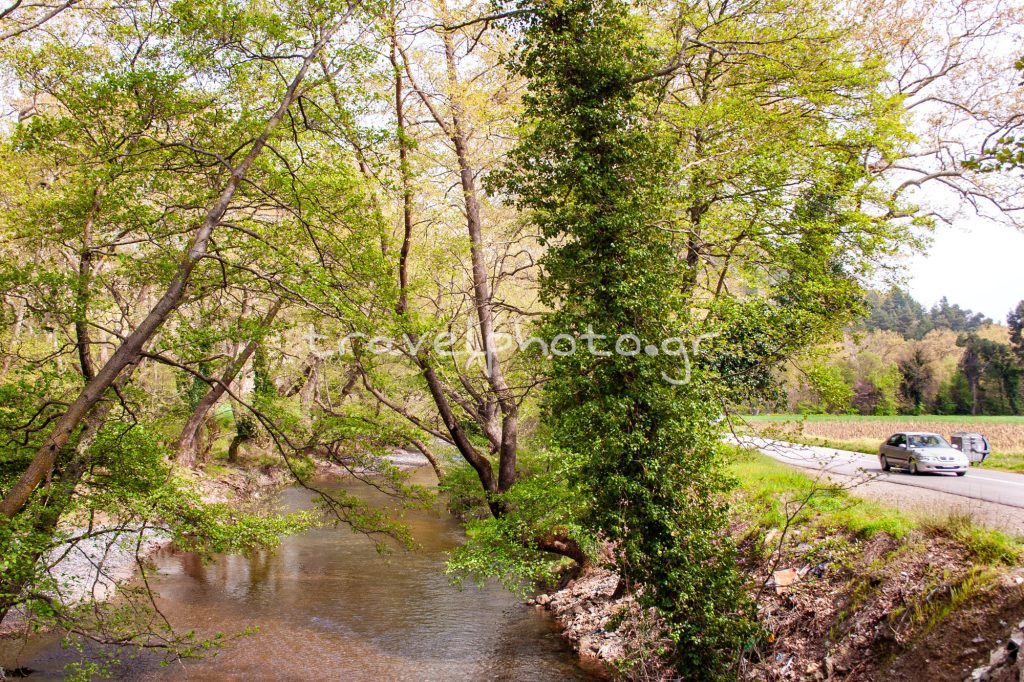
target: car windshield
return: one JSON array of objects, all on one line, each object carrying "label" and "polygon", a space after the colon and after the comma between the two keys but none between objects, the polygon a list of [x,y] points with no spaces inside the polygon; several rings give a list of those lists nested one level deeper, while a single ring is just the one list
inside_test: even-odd
[{"label": "car windshield", "polygon": [[908,435],[908,443],[910,447],[921,448],[950,447],[946,441],[940,436],[936,434],[927,434],[923,435]]}]

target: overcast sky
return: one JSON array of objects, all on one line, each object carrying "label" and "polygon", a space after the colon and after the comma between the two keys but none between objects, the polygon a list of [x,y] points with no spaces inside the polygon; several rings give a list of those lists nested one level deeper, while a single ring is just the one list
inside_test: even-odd
[{"label": "overcast sky", "polygon": [[1024,232],[981,219],[965,220],[956,221],[953,226],[938,226],[934,234],[934,241],[925,254],[908,258],[907,286],[914,297],[928,308],[945,295],[952,303],[981,312],[997,321],[1005,323],[1006,315],[1024,296]]}]

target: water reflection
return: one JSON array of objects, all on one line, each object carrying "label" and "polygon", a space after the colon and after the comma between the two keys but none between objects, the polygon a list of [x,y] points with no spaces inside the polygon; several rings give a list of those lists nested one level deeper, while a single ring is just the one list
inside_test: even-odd
[{"label": "water reflection", "polygon": [[[405,517],[421,550],[380,556],[368,540],[343,528],[320,529],[286,539],[276,551],[219,557],[206,565],[190,554],[172,554],[156,559],[161,573],[153,582],[162,612],[179,628],[192,628],[202,635],[238,632],[249,626],[259,626],[259,633],[234,641],[214,657],[159,668],[150,661],[137,659],[116,672],[121,679],[298,680],[578,680],[593,679],[577,667],[575,658],[544,615],[527,608],[497,585],[459,592],[450,586],[444,571],[444,553],[460,540],[461,528],[445,514],[413,510]],[[52,642],[18,658],[18,663],[45,671],[35,679],[56,678],[67,658]],[[280,503],[285,509],[307,508],[311,503],[311,494],[295,487],[282,492]]]}]

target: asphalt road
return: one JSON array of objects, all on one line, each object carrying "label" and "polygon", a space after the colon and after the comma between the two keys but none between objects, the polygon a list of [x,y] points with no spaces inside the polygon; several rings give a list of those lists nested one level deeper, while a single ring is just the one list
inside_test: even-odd
[{"label": "asphalt road", "polygon": [[831,448],[796,444],[758,437],[740,437],[739,441],[743,445],[756,448],[766,455],[793,466],[850,477],[869,476],[881,482],[929,489],[945,493],[1020,509],[1024,509],[1024,475],[972,467],[964,477],[957,477],[953,474],[912,475],[907,472],[896,470],[887,473],[881,470],[877,456]]}]

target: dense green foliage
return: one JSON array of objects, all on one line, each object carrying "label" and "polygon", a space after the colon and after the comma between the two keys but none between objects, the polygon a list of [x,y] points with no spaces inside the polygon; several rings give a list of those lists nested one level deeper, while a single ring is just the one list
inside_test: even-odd
[{"label": "dense green foliage", "polygon": [[1019,362],[1024,366],[1024,299],[1009,313],[1007,320],[1009,332],[1009,338],[1011,347]]},{"label": "dense green foliage", "polygon": [[868,331],[876,330],[897,332],[906,338],[920,340],[930,331],[937,329],[947,329],[957,332],[972,332],[988,324],[992,324],[992,320],[979,313],[964,309],[958,305],[952,304],[944,297],[928,311],[903,289],[893,288],[883,295],[876,292],[870,292],[868,296],[870,311],[861,326]]},{"label": "dense green foliage", "polygon": [[[218,475],[271,481],[278,472],[307,487],[319,471],[342,472],[410,505],[433,495],[409,482],[388,456],[399,447],[425,455],[452,510],[466,518],[469,540],[450,559],[455,579],[497,577],[520,590],[573,565],[608,559],[643,605],[656,608],[670,644],[661,652],[688,679],[727,678],[757,635],[756,614],[726,531],[734,480],[720,438],[722,412],[786,401],[809,411],[1018,411],[1024,308],[1011,315],[1008,347],[984,318],[944,301],[928,312],[902,292],[864,299],[879,269],[922,244],[932,218],[906,199],[928,179],[902,181],[921,154],[911,120],[932,82],[894,78],[887,60],[932,52],[919,44],[892,55],[891,27],[873,13],[855,21],[821,0],[644,4],[623,0],[561,0],[549,3],[353,3],[331,0],[238,4],[212,0],[62,0],[53,7],[17,2],[0,11],[0,92],[17,116],[0,124],[0,617],[24,605],[38,622],[96,636],[90,608],[62,602],[49,565],[56,549],[122,529],[157,529],[182,547],[205,553],[262,547],[314,520],[252,513],[203,498]],[[381,541],[411,542],[400,522],[344,490],[319,496],[325,516]],[[189,652],[193,644],[110,612],[102,639]],[[832,347],[852,331],[870,341],[900,339],[896,355],[877,344],[839,356]],[[934,175],[978,200],[966,167]],[[930,160],[944,164],[957,142],[944,140]],[[954,96],[958,113],[977,104]]]},{"label": "dense green foliage", "polygon": [[[314,517],[288,517],[205,501],[195,473],[174,466],[182,423],[201,406],[247,344],[284,333],[268,313],[283,302],[317,308],[336,319],[388,290],[378,246],[381,222],[340,144],[315,123],[273,131],[267,124],[299,73],[300,58],[342,21],[362,22],[347,4],[227,7],[221,3],[189,2],[165,6],[132,2],[91,6],[88,21],[72,21],[28,39],[0,44],[4,68],[29,104],[19,103],[23,119],[5,129],[0,145],[0,290],[3,294],[0,378],[0,490],[5,500],[59,420],[173,284],[211,206],[219,202],[261,133],[273,150],[249,165],[247,179],[232,196],[205,257],[189,274],[188,293],[173,305],[157,338],[129,363],[74,426],[25,504],[0,517],[0,621],[15,607],[25,608],[37,623],[53,623],[94,638],[168,647],[172,656],[193,646],[149,627],[148,594],[122,589],[141,620],[112,627],[112,616],[99,619],[76,598],[54,598],[67,592],[50,565],[77,543],[110,540],[132,553],[131,534],[153,529],[187,552],[239,552],[273,545],[281,535],[308,527]],[[229,387],[236,419],[232,453],[257,438],[272,465],[286,468],[304,484],[315,469],[308,456],[309,442],[332,453],[363,440],[358,467],[372,467],[383,445],[366,436],[371,429],[355,415],[319,415],[315,422],[276,384],[288,371],[256,367],[254,392]],[[329,517],[375,536],[407,537],[401,526],[352,495],[338,492],[323,499]],[[336,76],[358,72],[366,63],[364,47],[339,40],[319,62]],[[344,102],[328,96],[322,77],[309,78],[302,91],[322,120],[349,117]],[[206,437],[198,463],[224,451],[210,403],[198,416]],[[418,499],[397,471],[382,465],[380,487]],[[349,283],[380,278],[377,287],[349,287]],[[297,329],[303,315],[293,314],[287,327]]]},{"label": "dense green foliage", "polygon": [[621,2],[569,2],[540,14],[529,30],[521,68],[532,84],[528,110],[537,122],[515,154],[523,175],[511,184],[547,240],[569,239],[545,256],[544,294],[559,310],[548,315],[544,327],[549,339],[561,334],[574,338],[589,330],[614,338],[620,334],[635,334],[635,351],[652,346],[654,353],[614,354],[614,340],[594,344],[603,357],[582,352],[554,358],[545,394],[547,411],[552,416],[553,442],[581,458],[568,483],[586,505],[586,523],[614,545],[618,566],[624,580],[642,587],[642,604],[656,607],[668,621],[675,650],[670,656],[688,676],[714,678],[729,668],[729,655],[750,633],[741,584],[732,563],[732,547],[722,533],[727,519],[722,495],[730,483],[720,465],[711,418],[716,407],[701,376],[680,387],[664,380],[679,371],[679,360],[657,350],[662,338],[683,337],[692,321],[681,304],[678,265],[671,233],[657,227],[669,206],[672,154],[662,130],[643,119],[656,86],[651,82],[637,84],[637,77],[655,68],[654,54],[645,45],[642,26]]},{"label": "dense green foliage", "polygon": [[[585,522],[612,546],[618,571],[666,620],[674,651],[666,653],[688,679],[727,676],[736,652],[751,634],[750,615],[726,533],[728,477],[714,419],[725,401],[769,390],[771,369],[811,341],[836,332],[856,313],[861,277],[876,258],[907,236],[899,228],[857,211],[858,202],[881,201],[857,160],[865,148],[883,152],[897,142],[884,98],[871,98],[872,70],[853,68],[822,24],[763,28],[756,10],[721,23],[697,13],[682,20],[705,27],[722,43],[766,43],[799,26],[810,36],[806,41],[779,37],[771,55],[731,61],[680,41],[661,50],[656,25],[632,14],[625,2],[580,0],[547,8],[529,21],[519,69],[529,80],[528,126],[505,183],[551,247],[543,260],[542,296],[554,310],[544,318],[543,335],[579,344],[575,353],[553,352],[544,397],[553,443],[578,459],[568,484],[586,503]],[[795,110],[760,104],[769,93],[780,103],[811,101],[797,140],[784,132]],[[860,116],[864,127],[843,136],[828,123],[837,114]],[[758,143],[739,152],[725,130],[748,125]],[[729,245],[733,261],[716,272],[708,255]],[[721,284],[728,277],[761,288],[739,296]],[[677,68],[687,74],[681,85],[672,77]],[[718,164],[725,149],[734,150],[727,163]],[[822,60],[821,45],[837,51]],[[773,263],[766,277],[762,258]]]},{"label": "dense green foliage", "polygon": [[550,555],[538,550],[534,538],[557,533],[576,538],[591,555],[599,551],[599,538],[583,520],[588,504],[566,482],[580,467],[579,457],[554,449],[547,449],[538,453],[520,452],[520,482],[500,498],[509,511],[497,520],[487,511],[487,503],[472,468],[464,462],[453,462],[445,468],[446,473],[441,485],[450,509],[466,522],[468,541],[451,554],[448,570],[458,584],[468,576],[480,583],[491,576],[499,578],[508,589],[525,592],[553,582],[556,570],[565,567],[563,562],[553,562]]}]

